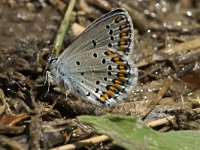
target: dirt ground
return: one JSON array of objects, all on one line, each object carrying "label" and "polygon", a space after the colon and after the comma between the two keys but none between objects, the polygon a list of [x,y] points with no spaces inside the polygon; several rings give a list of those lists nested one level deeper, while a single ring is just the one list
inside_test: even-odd
[{"label": "dirt ground", "polygon": [[[40,58],[40,53],[43,48],[47,48],[52,49],[57,32],[64,15],[69,2],[68,0],[57,0],[53,1],[43,0],[2,0],[0,3],[0,138],[0,149],[19,149],[22,147],[25,149],[45,149],[54,147],[88,138],[95,134],[92,128],[84,125],[75,118],[79,115],[102,115],[108,113],[127,115],[131,115],[136,114],[147,123],[164,118],[172,118],[169,124],[160,124],[153,129],[163,132],[174,130],[200,130],[200,1],[196,0],[178,0],[174,1],[168,0],[139,0],[135,1],[129,0],[116,1],[112,0],[99,0],[95,1],[91,0],[77,0],[72,17],[69,28],[65,37],[63,50],[93,21],[114,8],[123,7],[127,9],[133,20],[135,37],[134,38],[134,48],[132,59],[138,68],[139,72],[139,80],[137,85],[125,100],[114,106],[102,108],[78,99],[72,94],[68,96],[67,101],[65,94],[60,91],[55,85],[51,85],[48,93],[48,86],[45,82],[45,71],[48,70],[45,60]],[[108,142],[90,146],[90,149],[115,149],[117,147]]]}]

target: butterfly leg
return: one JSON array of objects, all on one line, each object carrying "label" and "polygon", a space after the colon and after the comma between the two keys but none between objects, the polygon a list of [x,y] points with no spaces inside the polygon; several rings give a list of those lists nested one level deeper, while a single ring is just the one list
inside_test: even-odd
[{"label": "butterfly leg", "polygon": [[68,100],[71,93],[71,90],[67,89],[66,91],[65,89],[66,100]]},{"label": "butterfly leg", "polygon": [[48,88],[46,93],[45,96],[46,97],[49,91],[50,87],[50,85],[53,81],[53,77],[49,71],[46,71],[46,79],[44,83],[45,86],[46,82],[48,84]]}]

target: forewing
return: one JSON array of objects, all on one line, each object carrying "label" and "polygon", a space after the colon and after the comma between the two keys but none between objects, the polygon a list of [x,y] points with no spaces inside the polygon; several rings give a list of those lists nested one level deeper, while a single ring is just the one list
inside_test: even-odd
[{"label": "forewing", "polygon": [[101,17],[94,22],[84,31],[80,35],[63,53],[60,58],[61,59],[64,57],[70,57],[77,53],[81,53],[92,49],[97,49],[102,47],[106,47],[114,52],[121,54],[119,55],[124,55],[125,57],[129,57],[132,51],[133,47],[133,25],[131,19],[131,18],[128,13],[125,9],[116,9],[112,11]]}]

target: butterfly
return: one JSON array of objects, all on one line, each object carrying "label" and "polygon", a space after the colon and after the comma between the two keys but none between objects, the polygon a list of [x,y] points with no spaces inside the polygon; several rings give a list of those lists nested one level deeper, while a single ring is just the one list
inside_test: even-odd
[{"label": "butterfly", "polygon": [[138,79],[138,72],[137,68],[134,64],[130,58],[133,50],[134,42],[134,35],[133,24],[130,16],[126,10],[122,8],[119,8],[109,12],[101,17],[95,21],[84,30],[75,40],[69,47],[65,49],[61,55],[57,59],[54,55],[49,55],[48,62],[50,67],[50,71],[49,76],[53,78],[59,86],[67,90],[69,90],[80,98],[84,100],[89,101],[96,104],[101,106],[108,105],[113,105],[127,96],[127,93],[131,91],[136,84]]}]

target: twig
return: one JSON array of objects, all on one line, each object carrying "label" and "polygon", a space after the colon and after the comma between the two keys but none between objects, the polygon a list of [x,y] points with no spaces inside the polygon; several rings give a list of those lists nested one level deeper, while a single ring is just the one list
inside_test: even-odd
[{"label": "twig", "polygon": [[[200,39],[199,38],[192,40],[183,42],[179,44],[173,45],[171,47],[165,48],[161,50],[160,51],[169,56],[165,59],[172,58],[170,57],[176,53],[181,52],[185,52],[189,50],[193,50],[192,53],[197,54],[199,54],[200,43]],[[153,55],[151,55],[147,57],[141,61],[137,62],[136,65],[137,67],[141,67],[149,65],[154,63],[155,61],[153,59]]]},{"label": "twig", "polygon": [[196,49],[197,51],[197,48],[200,48],[200,39],[199,38],[189,41],[184,42],[170,47],[163,49],[162,51],[166,53],[171,55],[177,52],[184,52],[188,50]]},{"label": "twig", "polygon": [[174,116],[171,116],[164,118],[153,121],[152,121],[148,123],[147,124],[148,127],[154,127],[162,125],[173,121],[175,117]]},{"label": "twig", "polygon": [[24,146],[20,144],[12,139],[2,135],[0,135],[0,142],[6,144],[10,149],[17,150],[25,150]]},{"label": "twig", "polygon": [[200,106],[200,97],[198,96],[195,98],[188,97],[188,99],[193,105]]},{"label": "twig", "polygon": [[149,103],[144,111],[141,116],[142,116],[142,119],[144,119],[155,107],[159,102],[160,101],[162,97],[170,86],[172,84],[173,80],[174,79],[170,78],[164,82],[162,87],[156,96],[154,100],[153,98]]},{"label": "twig", "polygon": [[2,118],[1,119],[1,123],[5,125],[12,126],[21,121],[28,118],[30,116],[28,114],[24,113],[25,114],[14,115],[16,116],[11,115],[7,115]]},{"label": "twig", "polygon": [[63,20],[58,31],[57,36],[55,40],[54,45],[53,53],[56,54],[57,57],[60,53],[61,48],[64,40],[64,37],[69,26],[69,23],[71,19],[73,9],[75,4],[75,0],[71,0],[68,7]]},{"label": "twig", "polygon": [[32,116],[31,119],[29,130],[29,139],[28,141],[29,145],[29,149],[40,149],[41,145],[42,146],[46,147],[44,145],[45,138],[44,140],[41,140],[42,134],[43,134],[42,131],[42,124],[41,126],[42,121],[39,115],[34,115],[36,116]]},{"label": "twig", "polygon": [[111,2],[104,0],[94,0],[96,1],[92,0],[87,0],[86,2],[96,7],[105,11],[111,11],[112,9],[112,5],[110,4]]},{"label": "twig", "polygon": [[4,93],[2,89],[0,89],[0,100],[3,104],[0,108],[0,115],[4,113],[7,108],[9,108],[7,103],[6,100]]},{"label": "twig", "polygon": [[100,135],[100,136],[89,138],[91,139],[82,140],[72,144],[68,144],[63,146],[56,147],[48,150],[71,150],[80,148],[86,146],[91,146],[91,145],[106,141],[107,141],[111,139],[106,135]]}]

